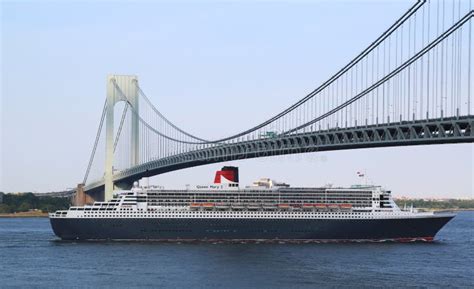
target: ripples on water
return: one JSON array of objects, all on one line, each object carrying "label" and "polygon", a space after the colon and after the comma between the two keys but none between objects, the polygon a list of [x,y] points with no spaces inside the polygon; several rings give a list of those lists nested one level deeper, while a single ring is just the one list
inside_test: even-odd
[{"label": "ripples on water", "polygon": [[275,288],[358,288],[363,287],[382,288],[405,287],[420,288],[474,288],[474,212],[461,212],[438,234],[436,243],[397,244],[393,243],[304,244],[177,244],[134,242],[61,242],[56,239],[46,218],[0,219],[0,288],[136,288]]}]

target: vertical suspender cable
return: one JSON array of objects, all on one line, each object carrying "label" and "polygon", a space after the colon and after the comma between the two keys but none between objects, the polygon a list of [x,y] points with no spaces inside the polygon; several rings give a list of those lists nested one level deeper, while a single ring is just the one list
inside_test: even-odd
[{"label": "vertical suspender cable", "polygon": [[[469,32],[468,43],[469,41],[468,48],[468,82],[467,80],[468,86],[468,91],[467,110],[468,108],[467,114],[470,115],[471,103],[471,68],[472,64],[471,60],[472,44],[472,17],[469,21]],[[470,0],[469,3],[469,10],[472,11],[472,0]]]}]

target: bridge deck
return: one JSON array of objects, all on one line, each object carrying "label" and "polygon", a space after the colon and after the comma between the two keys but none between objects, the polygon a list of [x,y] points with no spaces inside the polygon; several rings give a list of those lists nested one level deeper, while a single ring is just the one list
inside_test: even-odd
[{"label": "bridge deck", "polygon": [[[143,177],[148,177],[185,168],[220,162],[278,155],[349,149],[418,145],[474,142],[474,115],[456,118],[434,119],[409,122],[388,123],[386,124],[333,129],[315,132],[304,133],[275,137],[270,137],[249,141],[245,141],[228,144],[217,144],[212,147],[188,152],[148,162],[114,174],[114,183],[121,188],[127,188],[132,186],[133,182]],[[104,179],[87,185],[84,189],[88,192],[103,191],[104,187]]]}]

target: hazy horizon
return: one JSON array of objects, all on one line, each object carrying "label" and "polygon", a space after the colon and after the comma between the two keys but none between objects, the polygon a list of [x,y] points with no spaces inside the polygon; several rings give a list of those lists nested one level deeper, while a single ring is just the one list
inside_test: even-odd
[{"label": "hazy horizon", "polygon": [[[175,3],[167,2],[76,2],[72,3],[48,2],[1,2],[1,35],[0,164],[0,192],[57,191],[74,186],[82,180],[95,136],[105,95],[107,74],[133,74],[138,76],[141,86],[161,112],[183,129],[206,138],[226,136],[262,122],[297,101],[332,75],[374,40],[412,5],[413,1],[315,2],[245,2],[228,2]],[[242,185],[247,185],[261,177],[268,177],[297,186],[318,186],[331,183],[338,187],[360,183],[356,171],[364,171],[372,182],[392,190],[394,197],[447,198],[474,198],[474,143],[347,150],[311,153],[227,162],[186,169],[153,177],[150,182],[168,187],[183,188],[187,184],[204,184],[212,182],[214,171],[225,165],[239,165]]]}]

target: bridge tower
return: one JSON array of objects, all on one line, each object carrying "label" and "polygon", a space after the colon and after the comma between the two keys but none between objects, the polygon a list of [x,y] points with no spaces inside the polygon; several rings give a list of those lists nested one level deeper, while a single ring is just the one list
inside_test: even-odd
[{"label": "bridge tower", "polygon": [[[138,80],[136,76],[128,75],[108,75],[107,80],[107,93],[106,116],[106,146],[105,169],[105,174],[104,178],[105,182],[105,186],[104,201],[112,200],[114,187],[113,179],[114,167],[114,144],[115,140],[114,123],[114,112],[115,104],[121,101],[126,101],[134,108],[135,112],[138,112],[139,99],[138,98],[138,89],[137,84]],[[131,115],[131,128],[130,149],[131,165],[134,166],[139,164],[139,120],[137,114],[133,113]]]}]

